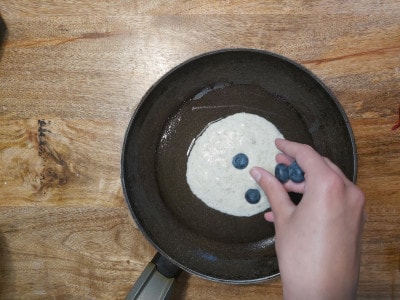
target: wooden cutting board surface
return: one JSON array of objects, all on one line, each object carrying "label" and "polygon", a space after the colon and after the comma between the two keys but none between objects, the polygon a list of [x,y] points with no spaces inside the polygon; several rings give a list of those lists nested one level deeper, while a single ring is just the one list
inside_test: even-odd
[{"label": "wooden cutting board surface", "polygon": [[[400,4],[397,0],[341,1],[200,1],[53,1],[1,0],[1,37],[5,23],[7,30],[0,47],[0,299],[122,299],[155,252],[132,220],[124,201],[120,179],[120,158],[124,134],[131,116],[141,98],[154,82],[174,66],[198,54],[223,48],[255,48],[276,52],[300,63],[313,72],[333,91],[349,117],[356,139],[359,163],[358,184],[366,193],[368,215],[363,236],[359,299],[400,299],[400,130],[390,130],[399,118],[400,90]],[[282,299],[281,280],[243,286],[215,283],[186,274],[181,274],[172,299]]]}]

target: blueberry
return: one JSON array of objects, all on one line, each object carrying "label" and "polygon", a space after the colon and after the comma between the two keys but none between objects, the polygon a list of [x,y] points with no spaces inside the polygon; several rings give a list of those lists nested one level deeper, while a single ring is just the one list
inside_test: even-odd
[{"label": "blueberry", "polygon": [[259,202],[261,197],[260,192],[256,189],[248,189],[245,194],[245,198],[249,203],[254,204]]},{"label": "blueberry", "polygon": [[276,165],[275,170],[275,175],[278,180],[282,183],[286,183],[289,179],[289,171],[288,167],[284,164],[280,163],[281,164]]},{"label": "blueberry", "polygon": [[244,154],[242,153],[238,153],[240,154],[237,154],[233,157],[232,162],[233,166],[238,169],[243,169],[247,167],[249,161],[248,157]]},{"label": "blueberry", "polygon": [[289,177],[292,181],[296,183],[300,183],[304,181],[305,180],[304,176],[304,172],[299,166],[295,160],[289,167]]}]

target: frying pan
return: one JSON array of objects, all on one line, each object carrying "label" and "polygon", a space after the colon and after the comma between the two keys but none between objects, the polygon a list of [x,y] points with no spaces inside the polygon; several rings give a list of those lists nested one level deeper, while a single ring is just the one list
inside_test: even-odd
[{"label": "frying pan", "polygon": [[[194,57],[173,69],[152,86],[143,98],[132,118],[126,133],[122,156],[122,181],[126,202],[134,219],[142,232],[159,253],[149,265],[136,283],[128,298],[152,297],[159,298],[167,297],[174,278],[183,270],[210,280],[231,283],[252,283],[273,278],[280,275],[274,245],[274,225],[264,221],[262,212],[250,217],[238,217],[225,214],[210,208],[192,194],[186,180],[187,152],[192,142],[209,123],[235,113],[244,112],[256,114],[272,122],[287,139],[311,145],[322,155],[329,158],[338,165],[350,180],[356,181],[356,151],[354,139],[347,117],[337,100],[319,79],[303,67],[288,59],[273,53],[251,49],[224,49]],[[301,195],[291,194],[292,201],[299,202]],[[148,290],[159,295],[147,296]],[[157,287],[164,290],[155,292]]]}]

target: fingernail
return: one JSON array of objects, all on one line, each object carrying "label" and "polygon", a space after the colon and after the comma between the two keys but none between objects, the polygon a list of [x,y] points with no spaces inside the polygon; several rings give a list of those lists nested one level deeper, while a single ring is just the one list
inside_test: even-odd
[{"label": "fingernail", "polygon": [[255,168],[253,168],[250,170],[250,174],[256,182],[259,182],[261,178],[261,174],[260,171]]}]

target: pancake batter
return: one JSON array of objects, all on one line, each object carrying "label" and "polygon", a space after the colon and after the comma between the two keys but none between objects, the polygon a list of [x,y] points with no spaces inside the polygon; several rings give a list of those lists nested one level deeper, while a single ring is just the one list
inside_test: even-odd
[{"label": "pancake batter", "polygon": [[[246,113],[237,113],[209,124],[193,142],[188,152],[188,159],[186,177],[189,186],[194,195],[210,207],[224,213],[241,217],[248,217],[264,211],[270,206],[266,196],[249,174],[249,170],[254,166],[260,166],[273,173],[276,165],[275,156],[280,151],[276,149],[274,142],[276,138],[284,138],[278,130],[272,123],[257,115]],[[238,154],[247,156],[248,161],[244,167],[235,165],[231,162],[237,160]],[[260,198],[248,202],[246,194],[250,190],[254,193],[255,188],[260,192]]]}]

